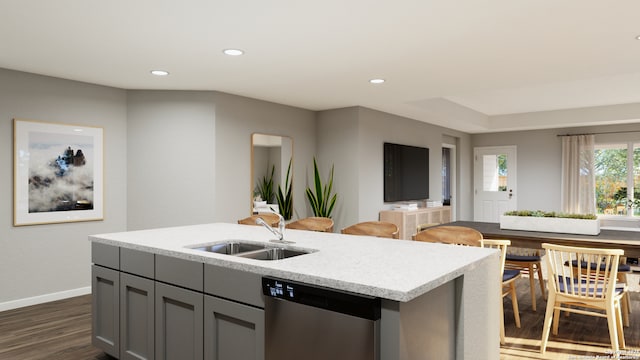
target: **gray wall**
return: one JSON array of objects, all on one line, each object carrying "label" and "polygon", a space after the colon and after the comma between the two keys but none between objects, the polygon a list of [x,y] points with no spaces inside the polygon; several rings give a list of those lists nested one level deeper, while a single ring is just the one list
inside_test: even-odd
[{"label": "gray wall", "polygon": [[128,230],[205,223],[215,221],[214,168],[216,154],[214,145],[215,119],[214,92],[167,91],[129,91],[127,113],[127,191]]},{"label": "gray wall", "polygon": [[130,91],[128,97],[128,142],[129,230],[211,222],[234,222],[251,214],[251,134],[256,133],[290,136],[293,140],[294,174],[293,188],[294,210],[299,212],[301,217],[306,217],[303,184],[297,180],[304,178],[305,165],[310,161],[315,145],[315,114],[311,111],[217,92],[155,91]]},{"label": "gray wall", "polygon": [[463,133],[414,120],[360,107],[347,108],[320,112],[318,119],[318,155],[321,160],[321,170],[324,177],[333,162],[335,166],[335,188],[340,198],[335,218],[337,230],[356,222],[378,220],[379,211],[390,208],[392,204],[385,204],[383,200],[383,142],[390,142],[408,145],[428,147],[430,151],[430,198],[440,200],[442,191],[441,171],[442,163],[441,151],[443,142],[450,143],[455,139],[457,143],[458,184],[457,189],[458,198],[454,200],[458,213],[458,219],[471,219],[473,207],[468,205],[470,192],[467,190],[472,184],[470,136]]},{"label": "gray wall", "polygon": [[[87,238],[89,234],[122,231],[126,230],[127,205],[127,190],[125,174],[127,170],[126,91],[71,81],[0,69],[0,154],[4,170],[0,172],[0,229],[0,307],[15,300],[39,297],[38,302],[62,296],[77,295],[79,291],[87,291],[90,284],[90,247]],[[13,124],[13,118],[100,127],[104,128],[104,221],[98,221],[13,227]]]},{"label": "gray wall", "polygon": [[316,145],[315,126],[315,112],[298,108],[223,93],[215,92],[216,124],[214,144],[216,153],[214,191],[215,221],[234,222],[251,214],[251,202],[253,190],[251,186],[251,134],[255,133],[288,136],[293,140],[293,195],[294,218],[307,216],[303,181],[307,167],[312,160]]},{"label": "gray wall", "polygon": [[613,139],[634,139],[640,142],[640,124],[629,124],[627,125],[616,125],[539,130],[477,134],[471,135],[473,147],[486,146],[498,146],[515,145],[517,149],[517,173],[518,209],[537,209],[551,211],[560,211],[562,151],[560,134],[600,133],[623,132],[621,133],[596,135],[596,142],[609,141]]}]

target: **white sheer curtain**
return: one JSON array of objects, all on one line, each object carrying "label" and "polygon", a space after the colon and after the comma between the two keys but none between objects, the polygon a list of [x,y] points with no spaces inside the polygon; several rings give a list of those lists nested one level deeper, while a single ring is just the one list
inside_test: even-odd
[{"label": "white sheer curtain", "polygon": [[573,135],[563,137],[562,142],[562,181],[561,204],[562,212],[570,213],[591,214],[596,214],[595,198],[594,143],[594,135]]}]

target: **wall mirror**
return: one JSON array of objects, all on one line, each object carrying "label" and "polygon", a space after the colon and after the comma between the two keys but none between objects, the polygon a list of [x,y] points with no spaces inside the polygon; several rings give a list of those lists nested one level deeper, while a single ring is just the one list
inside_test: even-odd
[{"label": "wall mirror", "polygon": [[[279,184],[284,189],[289,162],[293,156],[293,141],[289,136],[284,136],[254,133],[251,140],[252,149],[251,154],[252,165],[251,166],[251,209],[252,213],[275,211],[279,213],[279,208],[275,197],[277,193]],[[289,175],[291,179],[293,172],[293,164]],[[271,192],[268,185],[271,179]]]}]

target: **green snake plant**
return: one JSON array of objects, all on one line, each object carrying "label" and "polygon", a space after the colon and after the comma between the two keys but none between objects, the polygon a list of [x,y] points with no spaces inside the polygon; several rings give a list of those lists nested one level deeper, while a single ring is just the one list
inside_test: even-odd
[{"label": "green snake plant", "polygon": [[280,185],[278,185],[278,190],[276,195],[276,199],[278,204],[280,214],[282,215],[285,220],[291,220],[293,213],[292,190],[292,176],[290,176],[290,172],[292,164],[291,158],[287,170],[286,179],[284,185],[284,191]]},{"label": "green snake plant", "polygon": [[314,158],[314,189],[307,187],[306,194],[315,217],[324,217],[331,218],[332,214],[337,198],[337,194],[331,195],[333,186],[334,165],[332,165],[329,176],[325,185],[322,184],[322,182],[315,157]]},{"label": "green snake plant", "polygon": [[271,203],[275,195],[274,192],[274,181],[273,181],[275,169],[275,165],[273,165],[271,171],[272,169],[270,176],[265,175],[259,181],[256,187],[255,193],[259,194],[262,200],[268,202],[266,203]]}]

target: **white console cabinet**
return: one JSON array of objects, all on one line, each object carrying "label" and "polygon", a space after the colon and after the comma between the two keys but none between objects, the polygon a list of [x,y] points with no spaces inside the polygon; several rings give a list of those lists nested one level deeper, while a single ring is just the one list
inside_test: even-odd
[{"label": "white console cabinet", "polygon": [[385,210],[380,212],[379,216],[381,221],[391,222],[397,225],[399,229],[399,238],[402,239],[411,240],[411,236],[415,234],[418,225],[425,224],[431,224],[435,223],[439,224],[451,222],[451,211],[449,206],[439,207],[421,208],[413,210]]}]

